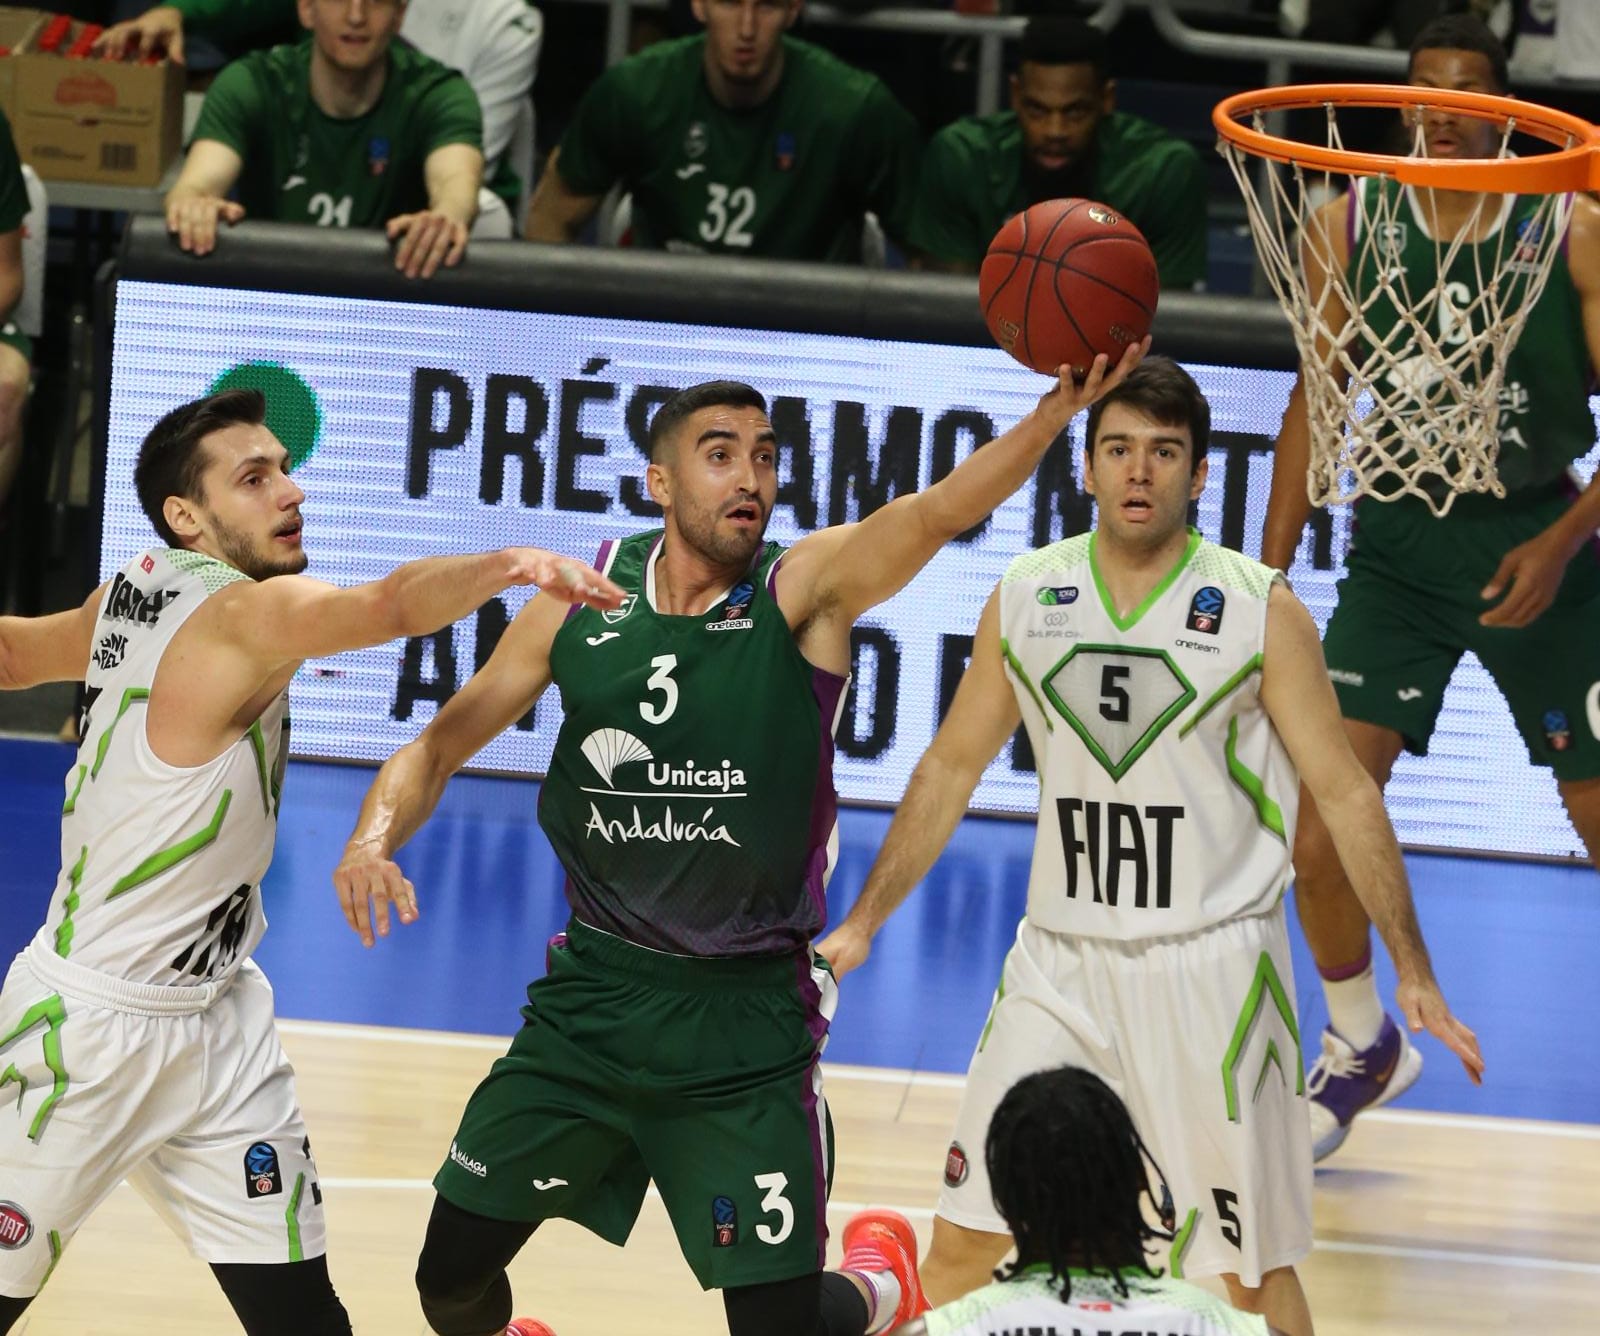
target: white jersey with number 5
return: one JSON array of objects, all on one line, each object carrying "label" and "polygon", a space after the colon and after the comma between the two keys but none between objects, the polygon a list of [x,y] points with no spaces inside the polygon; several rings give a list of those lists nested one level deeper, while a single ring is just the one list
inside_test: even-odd
[{"label": "white jersey with number 5", "polygon": [[86,680],[85,722],[76,763],[69,773],[62,818],[62,871],[36,946],[78,965],[134,983],[183,986],[214,982],[231,976],[254,949],[265,929],[259,884],[271,860],[286,739],[287,693],[281,694],[234,744],[205,765],[171,766],[154,755],[146,733],[146,706],[160,663],[179,629],[209,595],[246,576],[224,563],[191,551],[155,550],[138,557],[114,577],[102,598]]},{"label": "white jersey with number 5", "polygon": [[1277,572],[1191,532],[1188,546],[1173,570],[1125,617],[1114,609],[1096,566],[1094,533],[1078,536],[1013,559],[1001,584],[1002,650],[1037,762],[1040,803],[1027,906],[1028,919],[1044,929],[1086,937],[1124,940],[1185,934],[1273,907],[1287,887],[1297,808],[1299,780],[1259,695],[1268,596]]}]

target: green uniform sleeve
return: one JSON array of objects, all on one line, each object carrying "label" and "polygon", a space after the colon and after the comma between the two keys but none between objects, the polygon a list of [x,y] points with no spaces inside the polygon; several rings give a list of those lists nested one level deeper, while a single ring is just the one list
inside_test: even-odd
[{"label": "green uniform sleeve", "polygon": [[28,210],[27,186],[22,174],[20,161],[8,121],[0,113],[0,233],[9,233],[21,227]]},{"label": "green uniform sleeve", "polygon": [[633,100],[628,61],[608,69],[584,94],[561,141],[557,171],[568,187],[578,195],[601,195],[625,174]]},{"label": "green uniform sleeve", "polygon": [[267,124],[273,110],[261,84],[254,75],[251,57],[229,63],[218,73],[206,94],[191,140],[208,139],[224,143],[248,161],[252,141],[261,127]]},{"label": "green uniform sleeve", "polygon": [[452,70],[448,77],[442,78],[429,89],[421,105],[418,123],[422,131],[422,151],[424,156],[443,146],[461,143],[482,149],[483,137],[482,112],[476,96],[466,78]]},{"label": "green uniform sleeve", "polygon": [[165,0],[182,15],[186,30],[220,42],[237,42],[247,40],[266,32],[274,32],[296,22],[297,6],[294,0]]},{"label": "green uniform sleeve", "polygon": [[990,239],[972,205],[972,191],[981,189],[986,178],[959,138],[946,130],[935,135],[924,154],[915,203],[909,225],[909,243],[914,251],[946,263],[977,266],[981,263]]},{"label": "green uniform sleeve", "polygon": [[913,213],[922,149],[921,137],[916,121],[883,83],[874,81],[851,137],[846,177],[854,182],[861,203],[876,214],[887,235],[905,245]]},{"label": "green uniform sleeve", "polygon": [[1152,247],[1162,288],[1192,288],[1205,281],[1207,270],[1207,184],[1204,166],[1197,151],[1187,143],[1174,144],[1160,174],[1161,190],[1154,194],[1135,221]]}]

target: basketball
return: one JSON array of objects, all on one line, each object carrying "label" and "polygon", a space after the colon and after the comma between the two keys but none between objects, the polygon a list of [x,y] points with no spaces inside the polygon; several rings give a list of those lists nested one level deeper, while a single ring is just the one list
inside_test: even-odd
[{"label": "basketball", "polygon": [[1010,219],[993,238],[979,272],[980,305],[991,334],[1004,350],[1029,368],[1049,375],[1065,364],[1080,378],[1088,372],[1097,353],[1106,353],[1114,366],[1127,346],[1148,334],[1156,311],[1159,283],[1156,263],[1146,240],[1133,224],[1105,205],[1082,199],[1042,201]]}]

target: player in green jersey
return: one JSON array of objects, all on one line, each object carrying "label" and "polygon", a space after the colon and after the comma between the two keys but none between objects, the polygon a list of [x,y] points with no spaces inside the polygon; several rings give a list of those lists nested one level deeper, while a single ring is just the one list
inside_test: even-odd
[{"label": "player in green jersey", "polygon": [[24,219],[29,207],[26,184],[8,120],[0,113],[0,323],[0,412],[0,518],[20,465],[22,445],[22,421],[31,374],[32,341],[9,319],[23,296],[22,240]]},{"label": "player in green jersey", "polygon": [[1020,68],[1011,80],[1011,111],[965,117],[939,131],[928,144],[911,225],[910,245],[927,267],[975,273],[995,232],[1013,215],[1046,198],[1079,197],[1097,200],[1122,213],[1138,226],[1153,249],[1163,287],[1195,288],[1206,278],[1206,173],[1197,150],[1147,120],[1115,110],[1115,82],[1107,76],[1105,35],[1079,18],[1055,15],[1030,19],[1020,44]]},{"label": "player in green jersey", "polygon": [[482,181],[481,116],[473,91],[461,75],[394,41],[405,12],[404,0],[299,0],[299,15],[311,42],[253,53],[223,69],[208,91],[182,173],[166,199],[167,223],[184,249],[203,256],[215,246],[218,219],[232,224],[244,216],[343,227],[383,227],[395,245],[395,266],[409,277],[430,277],[440,265],[455,266],[465,251]]},{"label": "player in green jersey", "polygon": [[1073,415],[1127,375],[1143,350],[1134,345],[1114,370],[1102,357],[1081,387],[1066,373],[1026,418],[924,491],[899,497],[859,522],[816,531],[786,550],[762,539],[777,496],[777,445],[762,397],[747,385],[716,381],[680,392],[659,409],[650,429],[649,495],[663,508],[663,528],[605,545],[598,563],[629,596],[611,615],[571,616],[547,598],[530,599],[487,663],[420,734],[382,767],[334,879],[347,920],[372,944],[368,901],[415,919],[415,891],[392,860],[434,808],[449,777],[556,683],[564,717],[539,800],[539,818],[564,866],[572,917],[528,995],[524,1026],[470,1101],[444,1167],[417,1275],[424,1311],[435,1332],[471,1336],[502,1330],[512,1311],[504,1267],[545,1218],[568,1217],[615,1244],[626,1241],[651,1179],[658,1186],[685,1255],[702,1286],[722,1289],[732,1336],[862,1336],[920,1312],[914,1237],[903,1220],[856,1220],[845,1230],[845,1273],[823,1273],[832,1138],[818,1063],[836,995],[827,965],[809,947],[826,922],[825,886],[836,851],[832,737],[851,665],[850,630],[859,614],[900,590],[940,549],[1021,487]]},{"label": "player in green jersey", "polygon": [[614,183],[632,194],[632,244],[646,247],[792,259],[854,261],[860,258],[863,214],[872,210],[890,238],[905,239],[921,144],[915,121],[879,80],[786,33],[799,15],[802,0],[693,0],[694,14],[707,26],[704,34],[658,44],[609,69],[583,97],[557,151],[552,154],[530,205],[526,236],[535,241],[572,241]]},{"label": "player in green jersey", "polygon": [[[1364,498],[1324,649],[1351,742],[1368,771],[1383,785],[1402,750],[1424,754],[1452,672],[1464,651],[1476,653],[1505,696],[1533,763],[1551,768],[1572,823],[1594,859],[1600,849],[1600,562],[1592,543],[1600,517],[1600,485],[1579,489],[1567,470],[1595,441],[1588,399],[1592,368],[1600,367],[1600,204],[1579,195],[1563,251],[1508,360],[1500,401],[1498,468],[1507,496],[1462,495],[1438,518],[1421,498]],[[1327,994],[1330,1022],[1311,1078],[1314,1148],[1318,1159],[1338,1149],[1358,1112],[1402,1093],[1420,1073],[1421,1058],[1383,1010],[1373,978],[1368,923],[1313,803],[1304,802],[1295,856],[1298,912]],[[1505,49],[1480,20],[1454,15],[1425,26],[1412,47],[1409,80],[1418,86],[1501,94],[1507,89]],[[1265,563],[1287,570],[1307,519],[1309,428],[1304,391],[1297,381],[1279,435],[1262,553]],[[1480,195],[1417,189],[1408,221],[1396,224],[1393,246],[1411,292],[1428,292],[1437,278],[1434,237],[1455,238],[1474,216]],[[1444,158],[1493,157],[1500,130],[1486,121],[1429,110],[1422,125],[1427,155]],[[1476,286],[1474,251],[1500,246],[1494,226],[1516,227],[1526,205],[1510,200],[1507,219],[1481,223],[1445,279]],[[1348,230],[1357,211],[1349,195],[1331,201],[1316,215],[1340,263],[1352,264]],[[1379,301],[1367,312],[1376,338],[1385,337],[1396,316]],[[1314,247],[1306,247],[1313,295],[1325,286]],[[1358,271],[1350,275],[1358,293],[1371,292],[1374,275]],[[1375,394],[1401,394],[1400,387],[1379,382]],[[1362,189],[1394,189],[1371,180]]]},{"label": "player in green jersey", "polygon": [[1281,1336],[1260,1317],[1229,1308],[1198,1286],[1164,1276],[1148,1257],[1151,1248],[1173,1237],[1171,1192],[1121,1099],[1102,1079],[1085,1069],[1065,1066],[1024,1076],[1000,1101],[986,1135],[984,1152],[996,1205],[1016,1240],[1017,1257],[996,1282],[896,1330],[893,1336],[986,1336],[994,1331],[1037,1332],[1157,1330],[1187,1336]]}]

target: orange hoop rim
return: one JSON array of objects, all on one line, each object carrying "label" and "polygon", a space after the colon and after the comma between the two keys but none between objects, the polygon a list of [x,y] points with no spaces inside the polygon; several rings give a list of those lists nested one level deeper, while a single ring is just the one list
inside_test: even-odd
[{"label": "orange hoop rim", "polygon": [[[1254,156],[1342,175],[1391,177],[1406,184],[1462,191],[1508,194],[1557,194],[1600,189],[1600,128],[1582,118],[1520,99],[1487,94],[1410,86],[1330,83],[1289,86],[1238,93],[1220,101],[1213,110],[1213,125],[1223,140]],[[1513,122],[1517,130],[1558,146],[1555,152],[1530,157],[1482,159],[1437,159],[1356,152],[1294,141],[1256,129],[1245,121],[1255,113],[1331,106],[1401,109],[1429,107],[1461,111],[1481,118]]]}]

